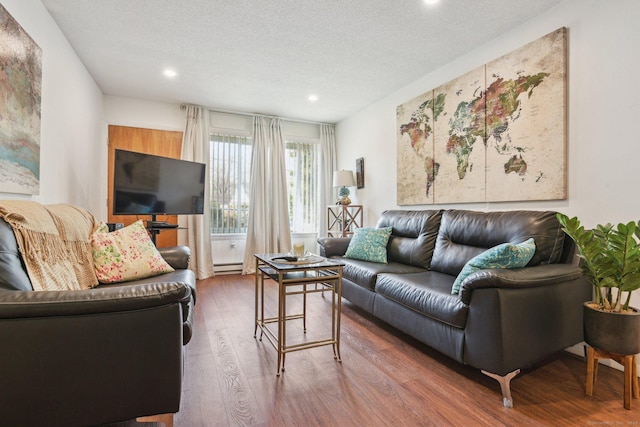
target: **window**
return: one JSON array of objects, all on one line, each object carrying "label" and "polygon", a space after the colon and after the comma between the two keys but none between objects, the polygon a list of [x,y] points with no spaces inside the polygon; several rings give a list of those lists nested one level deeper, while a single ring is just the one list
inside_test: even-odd
[{"label": "window", "polygon": [[316,142],[285,141],[285,160],[286,164],[289,210],[291,233],[314,233],[318,231],[318,215],[320,202],[319,197],[319,146]]},{"label": "window", "polygon": [[247,233],[248,211],[250,193],[251,143],[251,138],[247,137],[228,135],[215,133],[211,135],[210,149],[211,209],[211,234]]},{"label": "window", "polygon": [[[247,232],[248,222],[248,210],[250,194],[250,178],[252,142],[250,137],[213,133],[210,140],[211,218],[211,234],[239,234]],[[287,140],[285,144],[285,156],[289,214],[291,233],[316,233],[318,229],[318,220],[320,203],[319,192],[319,144],[315,142]]]}]

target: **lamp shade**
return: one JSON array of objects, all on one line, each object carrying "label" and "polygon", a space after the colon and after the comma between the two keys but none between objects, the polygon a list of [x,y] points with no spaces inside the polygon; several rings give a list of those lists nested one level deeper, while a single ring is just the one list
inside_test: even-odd
[{"label": "lamp shade", "polygon": [[342,170],[340,171],[335,171],[333,175],[333,187],[351,187],[356,185],[354,180],[353,171],[349,170]]}]

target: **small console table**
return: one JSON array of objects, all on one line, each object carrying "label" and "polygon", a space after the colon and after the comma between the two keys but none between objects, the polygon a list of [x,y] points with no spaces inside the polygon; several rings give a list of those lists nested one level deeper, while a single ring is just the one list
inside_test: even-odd
[{"label": "small console table", "polygon": [[347,237],[352,235],[355,229],[363,227],[363,205],[341,205],[329,205],[327,208],[327,237]]}]

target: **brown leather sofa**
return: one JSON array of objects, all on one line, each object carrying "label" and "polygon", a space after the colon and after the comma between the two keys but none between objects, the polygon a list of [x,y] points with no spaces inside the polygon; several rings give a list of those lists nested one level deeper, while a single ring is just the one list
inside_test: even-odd
[{"label": "brown leather sofa", "polygon": [[141,280],[98,286],[89,290],[67,291],[33,291],[20,256],[13,231],[5,221],[0,219],[0,342],[2,346],[0,369],[0,424],[10,426],[91,426],[133,419],[137,417],[177,413],[180,407],[183,364],[183,347],[191,339],[195,298],[195,276],[188,268],[190,252],[188,247],[160,248],[161,255],[177,271]]},{"label": "brown leather sofa", "polygon": [[[505,407],[513,406],[509,382],[521,369],[542,361],[554,353],[583,341],[582,303],[591,299],[591,286],[583,277],[575,261],[573,242],[562,230],[553,212],[528,211],[494,212],[489,213],[461,210],[433,210],[413,211],[394,210],[383,212],[376,227],[393,227],[387,247],[388,264],[374,263],[344,257],[350,238],[319,238],[321,255],[339,259],[346,264],[343,271],[343,296],[358,306],[409,335],[460,362],[480,369],[500,383]],[[526,267],[515,269],[489,269],[477,271],[463,280],[460,294],[451,294],[452,285],[467,261],[489,248],[506,242],[520,243],[533,236],[537,251]]]}]

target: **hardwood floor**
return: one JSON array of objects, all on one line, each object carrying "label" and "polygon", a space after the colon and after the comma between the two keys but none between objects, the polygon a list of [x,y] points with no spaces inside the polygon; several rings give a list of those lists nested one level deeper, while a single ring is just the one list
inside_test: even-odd
[{"label": "hardwood floor", "polygon": [[[277,353],[265,338],[262,342],[253,337],[254,301],[254,276],[221,276],[198,282],[194,337],[186,348],[185,373],[181,411],[174,416],[175,427],[210,426],[535,426],[640,426],[640,400],[632,400],[632,410],[622,409],[623,372],[601,365],[593,397],[585,397],[586,362],[564,351],[542,365],[525,370],[512,381],[514,408],[503,408],[499,384],[476,370],[460,364],[402,334],[358,309],[347,301],[343,301],[341,354],[343,363],[335,361],[330,346],[289,353],[286,358],[286,369],[280,377],[275,377]],[[330,300],[317,294],[309,300],[308,335],[327,323]],[[287,326],[289,336],[302,329],[300,319]],[[275,297],[275,286],[271,281],[267,287],[270,296]]]}]

